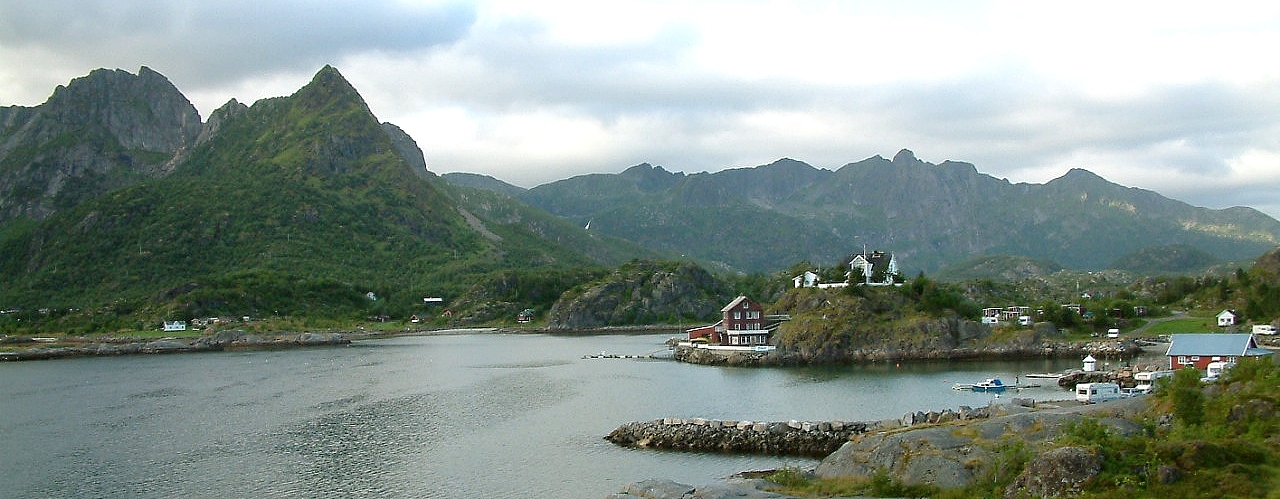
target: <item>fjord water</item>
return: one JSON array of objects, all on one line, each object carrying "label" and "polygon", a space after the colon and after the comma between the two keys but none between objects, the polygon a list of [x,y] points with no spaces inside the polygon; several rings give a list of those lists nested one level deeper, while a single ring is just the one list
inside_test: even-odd
[{"label": "fjord water", "polygon": [[[787,466],[812,467],[817,461],[797,458],[684,453],[619,448],[601,438],[623,422],[670,417],[768,421],[894,419],[909,411],[982,406],[997,400],[990,395],[950,389],[952,385],[1000,375],[1007,383],[1023,373],[1053,371],[1079,365],[1074,359],[1011,362],[885,363],[852,367],[796,368],[737,368],[691,365],[668,360],[588,359],[583,355],[665,353],[668,334],[573,336],[529,334],[456,334],[358,341],[348,347],[71,359],[0,364],[0,479],[7,497],[403,497],[480,498],[504,497],[599,498],[646,478],[668,478],[691,484],[707,483],[739,471]],[[1072,397],[1049,382],[1015,395],[1053,401]]]}]

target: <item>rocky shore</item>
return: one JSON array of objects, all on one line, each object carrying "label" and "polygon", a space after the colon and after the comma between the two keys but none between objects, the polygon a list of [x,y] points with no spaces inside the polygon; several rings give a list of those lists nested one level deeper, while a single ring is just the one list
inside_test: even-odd
[{"label": "rocky shore", "polygon": [[[834,421],[810,421],[762,422],[715,420],[700,418],[667,418],[623,424],[604,438],[620,446],[685,451],[823,457],[833,452],[846,442],[861,434],[926,424],[939,424],[989,418],[992,412],[986,407],[974,408],[962,406],[957,410],[950,410],[906,413],[901,419],[858,422]],[[1014,398],[1011,403],[1026,407],[1034,406],[1034,400]]]},{"label": "rocky shore", "polygon": [[[1092,405],[1081,405],[1073,402],[1041,403],[1020,399],[974,410],[908,413],[900,419],[863,424],[861,432],[854,432],[833,451],[825,455],[812,474],[827,478],[866,476],[883,473],[905,484],[926,484],[946,489],[963,487],[1000,464],[1001,452],[1011,439],[1031,443],[1051,441],[1087,415],[1119,435],[1127,435],[1142,431],[1142,426],[1127,419],[1140,410],[1144,402],[1140,397]],[[1004,493],[1009,497],[1051,497],[1077,491],[1101,472],[1101,458],[1094,449],[1065,447],[1037,453],[1025,470]],[[775,486],[766,481],[738,476],[695,487],[660,478],[631,483],[608,499],[682,499],[700,497],[739,497],[765,499],[792,497],[768,491]],[[722,425],[714,431],[724,433],[729,431]],[[666,429],[674,437],[680,430]]]},{"label": "rocky shore", "polygon": [[0,361],[40,360],[73,357],[94,356],[111,356],[141,354],[156,354],[219,351],[245,349],[262,349],[316,346],[345,345],[351,342],[347,335],[340,333],[321,333],[311,332],[297,333],[251,334],[239,330],[222,332],[193,338],[176,338],[153,340],[121,338],[99,339],[69,338],[48,342],[30,338],[7,338],[5,343],[27,347],[12,351],[0,352]]},{"label": "rocky shore", "polygon": [[709,365],[752,366],[772,366],[906,360],[972,360],[995,359],[1098,356],[1104,358],[1131,358],[1143,353],[1142,345],[1134,341],[1119,341],[1071,342],[1046,341],[1033,344],[994,344],[977,347],[935,348],[904,348],[889,346],[857,349],[841,353],[837,356],[822,356],[808,355],[781,347],[771,352],[730,351],[696,348],[689,345],[676,345],[674,352],[675,359],[684,362]]}]

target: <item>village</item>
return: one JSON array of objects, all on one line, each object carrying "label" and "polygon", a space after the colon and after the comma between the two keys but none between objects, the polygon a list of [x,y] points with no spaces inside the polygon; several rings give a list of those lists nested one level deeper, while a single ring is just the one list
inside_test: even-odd
[{"label": "village", "polygon": [[[1099,372],[1097,359],[1090,355],[1084,356],[1080,369],[1061,373],[1032,373],[1027,377],[1054,379],[1064,388],[1074,389],[1077,402],[1090,403],[1151,393],[1158,379],[1172,375],[1176,369],[1194,368],[1202,372],[1202,382],[1212,382],[1243,358],[1273,356],[1273,351],[1260,345],[1257,336],[1273,336],[1278,331],[1274,324],[1252,324],[1250,332],[1236,332],[1242,321],[1237,310],[1224,310],[1214,317],[1220,332],[1173,334],[1144,343],[1148,346],[1164,347],[1166,364],[1138,372],[1128,366],[1111,372]],[[683,331],[688,337],[677,344],[679,348],[727,352],[748,352],[764,355],[777,349],[773,334],[790,316],[765,314],[764,306],[747,296],[738,296],[722,308],[720,320],[713,324],[690,328]],[[877,251],[868,253],[864,250],[850,259],[844,281],[824,283],[817,272],[807,271],[793,278],[793,287],[828,289],[856,286],[901,286],[901,278],[892,253]],[[1033,310],[1029,306],[983,307],[981,324],[988,327],[1032,327],[1036,316],[1044,316],[1044,310]],[[996,392],[1019,388],[1018,384],[1006,385],[997,377],[976,383],[957,383],[955,389]],[[1060,305],[1088,321],[1094,317],[1094,313],[1076,302]],[[1106,340],[1122,340],[1119,328],[1109,328],[1104,336]],[[1148,316],[1147,306],[1134,306],[1131,313],[1138,317]],[[1120,318],[1124,312],[1117,309],[1106,311]]]}]

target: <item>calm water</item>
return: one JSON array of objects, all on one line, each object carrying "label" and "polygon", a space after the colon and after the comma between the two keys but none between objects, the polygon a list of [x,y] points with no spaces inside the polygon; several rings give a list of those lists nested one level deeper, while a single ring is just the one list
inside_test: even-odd
[{"label": "calm water", "polygon": [[[698,485],[742,470],[814,465],[816,461],[794,458],[725,456],[624,449],[601,438],[623,422],[672,416],[764,421],[805,420],[868,420],[900,417],[904,412],[984,405],[993,400],[989,395],[952,390],[950,385],[999,375],[1010,383],[1016,375],[1076,367],[1078,360],[990,363],[911,363],[835,368],[752,369],[699,366],[660,360],[582,359],[587,354],[646,354],[661,350],[669,335],[577,336],[474,334],[398,338],[358,342],[348,347],[269,351],[73,359],[0,364],[0,495],[11,497],[490,497],[600,498],[633,481],[661,477]],[[1072,396],[1052,384],[1020,394],[1055,401]]]}]

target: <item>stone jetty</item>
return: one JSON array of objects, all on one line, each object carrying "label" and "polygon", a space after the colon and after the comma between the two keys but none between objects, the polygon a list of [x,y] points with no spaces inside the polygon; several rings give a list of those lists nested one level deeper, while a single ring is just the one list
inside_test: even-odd
[{"label": "stone jetty", "polygon": [[[620,446],[683,451],[821,457],[827,456],[853,437],[866,433],[924,424],[935,424],[990,417],[990,411],[987,407],[973,408],[962,406],[957,410],[906,413],[902,418],[867,422],[825,421],[816,422],[808,421],[764,422],[707,419],[701,418],[667,418],[623,424],[604,438]],[[1025,404],[1034,404],[1028,399]]]}]

